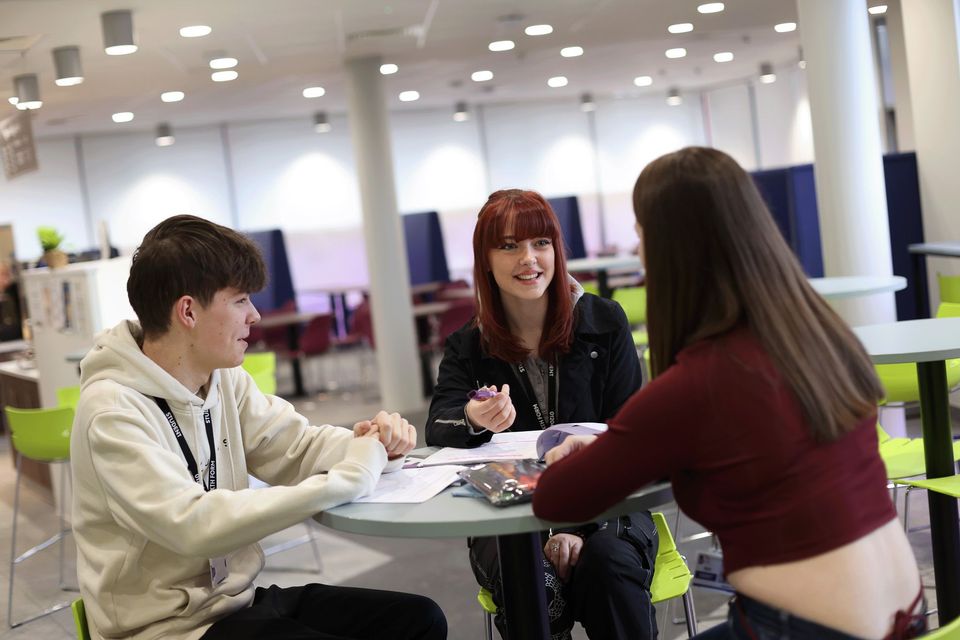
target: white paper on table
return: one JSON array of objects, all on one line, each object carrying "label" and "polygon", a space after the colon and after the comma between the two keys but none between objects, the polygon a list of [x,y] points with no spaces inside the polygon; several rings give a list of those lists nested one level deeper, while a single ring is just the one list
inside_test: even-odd
[{"label": "white paper on table", "polygon": [[536,443],[541,431],[520,431],[494,434],[490,442],[474,448],[464,448],[446,447],[424,459],[420,464],[421,467],[452,464],[466,465],[492,461],[527,459],[538,459]]},{"label": "white paper on table", "polygon": [[451,484],[459,479],[457,472],[465,467],[452,465],[425,468],[402,469],[395,472],[382,474],[373,492],[369,495],[357,499],[353,502],[366,503],[423,503],[438,494]]}]

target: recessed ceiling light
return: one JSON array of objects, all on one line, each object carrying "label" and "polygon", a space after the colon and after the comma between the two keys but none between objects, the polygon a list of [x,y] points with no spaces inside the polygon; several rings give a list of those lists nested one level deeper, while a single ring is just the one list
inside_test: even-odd
[{"label": "recessed ceiling light", "polygon": [[578,57],[583,55],[584,51],[582,47],[578,46],[569,46],[561,49],[560,53],[562,57]]},{"label": "recessed ceiling light", "polygon": [[556,76],[548,79],[547,83],[550,87],[554,88],[558,88],[563,87],[568,85],[568,79],[564,76]]},{"label": "recessed ceiling light", "polygon": [[390,63],[385,63],[380,66],[380,73],[383,75],[389,75],[397,73],[399,69],[398,65]]},{"label": "recessed ceiling light", "polygon": [[482,70],[471,73],[471,79],[476,82],[482,82],[491,80],[494,76],[492,72],[488,70]]},{"label": "recessed ceiling light", "polygon": [[224,70],[220,71],[216,71],[211,74],[211,79],[216,82],[226,82],[234,80],[238,77],[238,72],[234,70]]},{"label": "recessed ceiling light", "polygon": [[633,83],[638,87],[644,87],[651,86],[653,82],[652,76],[647,75],[642,75],[634,78]]},{"label": "recessed ceiling light", "polygon": [[492,41],[488,46],[489,51],[499,52],[506,51],[514,49],[515,43],[511,40]]},{"label": "recessed ceiling light", "polygon": [[795,31],[797,26],[795,22],[785,22],[774,25],[774,30],[779,33],[784,33],[791,32]]},{"label": "recessed ceiling light", "polygon": [[665,56],[671,59],[684,58],[687,54],[686,48],[672,48],[665,51]]},{"label": "recessed ceiling light", "polygon": [[531,36],[537,36],[548,35],[553,32],[553,27],[548,24],[540,24],[538,25],[531,25],[526,27],[524,31],[526,35]]},{"label": "recessed ceiling light", "polygon": [[868,12],[872,15],[881,15],[886,13],[887,9],[887,5],[877,5],[868,8]]},{"label": "recessed ceiling light", "polygon": [[731,52],[718,52],[713,55],[714,61],[718,63],[723,63],[732,61],[734,58],[734,54]]},{"label": "recessed ceiling light", "polygon": [[194,25],[180,28],[179,33],[181,37],[188,38],[202,37],[210,34],[212,31],[211,27],[204,25]]},{"label": "recessed ceiling light", "polygon": [[410,102],[418,100],[420,96],[419,92],[414,90],[408,90],[400,93],[398,97],[400,101],[405,102]]},{"label": "recessed ceiling light", "polygon": [[210,60],[209,65],[211,69],[230,69],[237,66],[238,62],[236,58],[228,57],[223,57]]},{"label": "recessed ceiling light", "polygon": [[691,32],[694,28],[692,23],[678,23],[667,26],[669,33],[674,34],[679,34]]},{"label": "recessed ceiling light", "polygon": [[314,86],[303,89],[302,94],[304,98],[316,98],[324,96],[326,92],[324,88],[320,86]]},{"label": "recessed ceiling light", "polygon": [[720,2],[714,2],[702,4],[697,7],[698,12],[702,14],[708,14],[722,12],[725,8],[724,3]]},{"label": "recessed ceiling light", "polygon": [[163,102],[167,103],[178,102],[184,99],[185,95],[183,91],[171,91],[162,93],[160,97]]},{"label": "recessed ceiling light", "polygon": [[124,123],[132,121],[134,118],[134,114],[131,112],[119,112],[111,115],[113,122],[118,123]]}]

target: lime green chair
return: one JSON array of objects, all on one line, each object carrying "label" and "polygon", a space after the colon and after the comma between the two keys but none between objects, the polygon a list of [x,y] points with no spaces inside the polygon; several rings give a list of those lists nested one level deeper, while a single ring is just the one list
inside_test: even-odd
[{"label": "lime green chair", "polygon": [[85,612],[83,600],[78,598],[71,605],[78,640],[91,640],[91,638]]},{"label": "lime green chair", "polygon": [[960,640],[960,618],[957,618],[945,626],[931,631],[920,637],[924,640]]},{"label": "lime green chair", "polygon": [[960,303],[960,276],[954,275],[946,275],[938,273],[937,276],[939,288],[939,294],[941,303]]},{"label": "lime green chair", "polygon": [[[912,402],[919,402],[919,388],[915,363],[896,363],[875,365],[878,376],[885,390],[885,398],[881,404]],[[948,359],[946,363],[946,370],[948,387],[952,389],[960,385],[960,359]],[[936,317],[941,318],[960,317],[960,303],[943,302],[939,306]]]},{"label": "lime green chair", "polygon": [[277,387],[276,378],[276,354],[273,352],[258,352],[245,354],[244,360],[241,366],[251,375],[261,392],[265,394],[275,395]]},{"label": "lime green chair", "polygon": [[594,281],[587,281],[585,282],[580,282],[581,287],[583,288],[584,292],[599,296],[600,295],[598,282]]},{"label": "lime green chair", "polygon": [[59,407],[69,407],[76,410],[80,394],[80,388],[79,384],[74,386],[62,387],[56,390],[57,401]]},{"label": "lime green chair", "polygon": [[63,602],[20,621],[13,621],[13,602],[15,571],[17,566],[53,544],[59,543],[59,586],[64,589],[64,539],[70,531],[64,519],[64,504],[66,473],[61,474],[61,487],[59,505],[59,531],[43,542],[18,555],[16,551],[17,525],[22,474],[22,462],[24,458],[47,463],[64,463],[69,461],[70,451],[70,435],[75,411],[70,407],[61,407],[49,409],[19,409],[6,406],[4,410],[10,431],[12,444],[16,452],[16,478],[12,520],[8,593],[7,620],[10,628],[15,628],[69,606],[69,602]]},{"label": "lime green chair", "polygon": [[[635,327],[646,324],[647,316],[647,308],[646,287],[624,287],[616,289],[612,295],[612,299],[620,304],[624,311],[631,326]],[[632,336],[635,346],[639,348],[649,345],[648,335],[645,327],[632,330]]]},{"label": "lime green chair", "polygon": [[[692,638],[697,634],[696,616],[690,586],[692,575],[683,557],[678,550],[663,513],[656,512],[651,514],[658,533],[659,543],[651,587],[651,602],[655,604],[682,596],[685,614],[688,636]],[[487,589],[481,588],[477,596],[478,601],[485,613],[485,636],[487,640],[492,640],[492,616],[497,613],[497,607],[492,598],[492,594]]]}]

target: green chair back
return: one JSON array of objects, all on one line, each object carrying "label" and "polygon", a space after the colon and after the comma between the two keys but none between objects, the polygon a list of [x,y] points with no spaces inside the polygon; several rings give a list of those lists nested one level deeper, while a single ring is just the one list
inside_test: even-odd
[{"label": "green chair back", "polygon": [[71,605],[78,640],[91,640],[91,638],[85,612],[83,600],[78,598]]},{"label": "green chair back", "polygon": [[936,316],[938,318],[953,318],[960,317],[960,302],[941,302],[938,308]]},{"label": "green chair back", "polygon": [[588,281],[584,282],[580,282],[581,287],[583,288],[584,292],[599,296],[599,284],[595,281]]},{"label": "green chair back", "polygon": [[664,517],[662,513],[651,513],[660,539],[657,557],[655,563],[655,570],[650,590],[651,594],[651,602],[655,604],[663,601],[682,596],[688,591],[692,579],[692,575],[685,561],[677,549],[675,542]]},{"label": "green chair back", "polygon": [[616,289],[613,293],[612,299],[620,304],[624,311],[630,324],[635,325],[645,324],[647,316],[647,304],[646,291],[645,287],[625,287]]},{"label": "green chair back", "polygon": [[6,418],[11,431],[11,437],[14,448],[22,455],[30,459],[49,462],[69,459],[70,451],[70,437],[75,411],[70,407],[63,407],[39,409],[20,409],[5,407]]},{"label": "green chair back", "polygon": [[80,385],[72,386],[58,388],[56,391],[58,406],[63,407],[69,407],[75,410],[79,401],[80,391]]},{"label": "green chair back", "polygon": [[945,626],[941,627],[919,637],[925,640],[956,640],[960,639],[960,618],[957,618]]},{"label": "green chair back", "polygon": [[263,393],[272,395],[276,393],[277,386],[276,379],[276,354],[273,352],[246,353],[242,366],[251,376],[259,389]]},{"label": "green chair back", "polygon": [[477,598],[480,605],[485,612],[491,615],[496,615],[498,610],[496,605],[493,600],[491,592],[485,588],[481,587],[478,593]]},{"label": "green chair back", "polygon": [[940,301],[943,302],[960,303],[960,276],[954,275],[946,275],[938,273],[937,275],[939,287]]}]

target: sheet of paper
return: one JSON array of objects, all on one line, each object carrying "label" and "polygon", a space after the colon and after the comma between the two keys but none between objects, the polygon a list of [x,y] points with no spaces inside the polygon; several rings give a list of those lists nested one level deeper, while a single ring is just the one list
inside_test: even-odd
[{"label": "sheet of paper", "polygon": [[353,501],[360,503],[422,503],[435,496],[459,478],[457,472],[465,467],[449,465],[412,469],[402,469],[395,472],[382,474],[374,491],[369,495]]},{"label": "sheet of paper", "polygon": [[537,458],[536,441],[541,431],[525,431],[521,432],[507,432],[495,434],[490,442],[475,448],[462,448],[446,447],[424,459],[420,464],[422,467],[447,464],[466,465],[492,461]]}]

